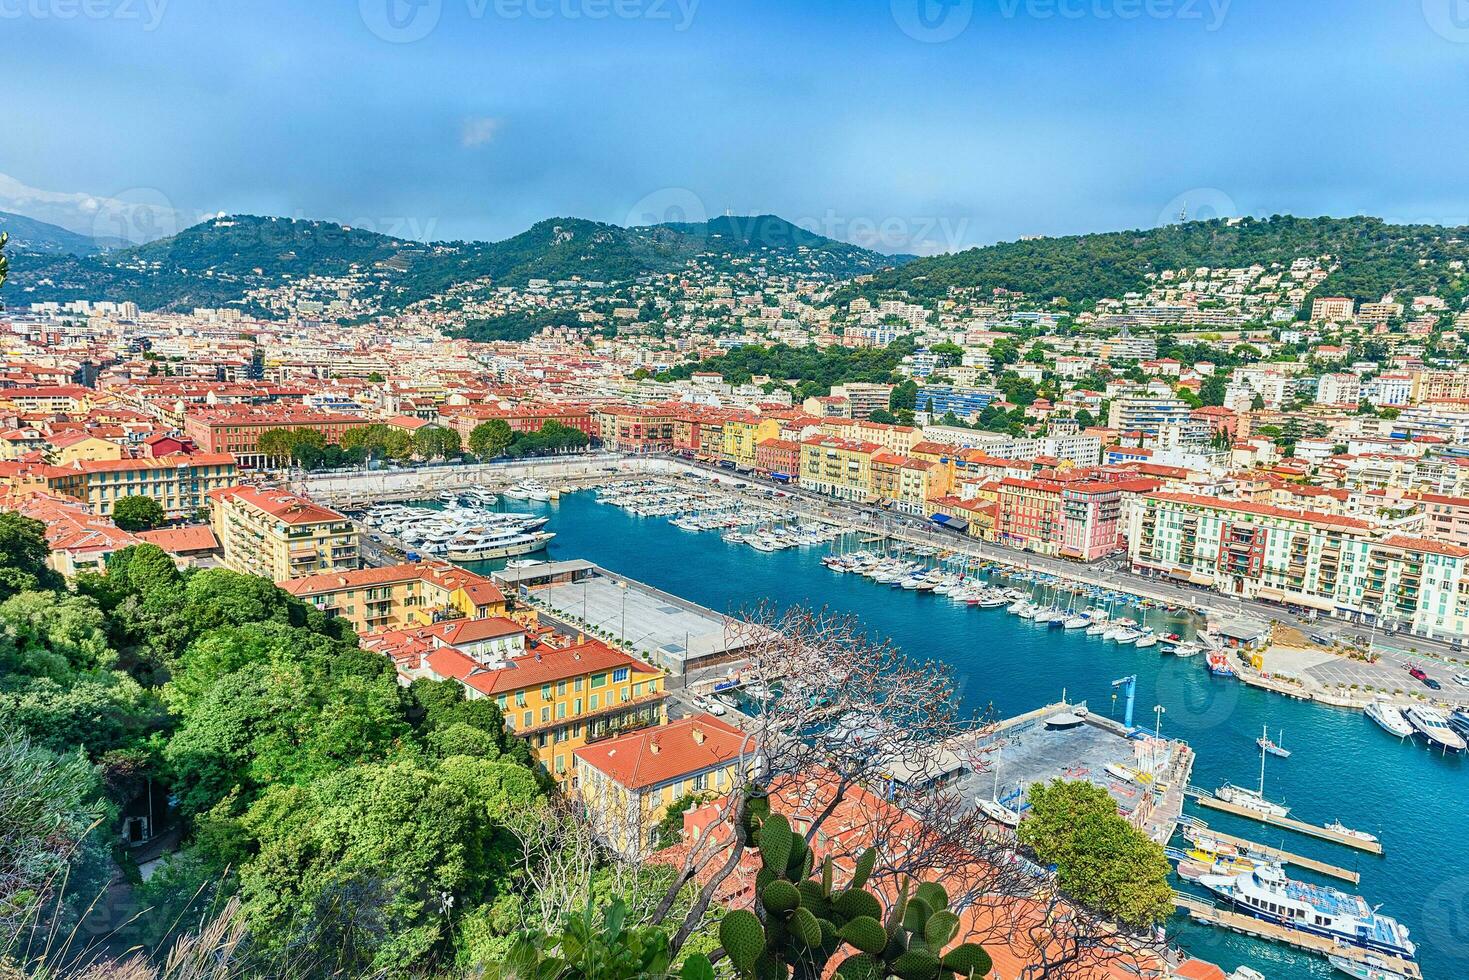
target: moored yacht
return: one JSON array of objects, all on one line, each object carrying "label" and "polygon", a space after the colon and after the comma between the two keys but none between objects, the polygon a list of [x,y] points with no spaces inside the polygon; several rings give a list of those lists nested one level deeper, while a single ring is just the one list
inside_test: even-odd
[{"label": "moored yacht", "polygon": [[1448,752],[1463,752],[1466,748],[1466,741],[1460,734],[1452,729],[1443,714],[1436,708],[1426,705],[1412,705],[1405,711],[1405,716],[1414,729],[1425,738],[1431,747],[1437,747]]},{"label": "moored yacht", "polygon": [[1411,737],[1413,733],[1413,728],[1404,717],[1400,709],[1396,706],[1384,700],[1374,700],[1365,710],[1366,716],[1388,732],[1401,738]]}]

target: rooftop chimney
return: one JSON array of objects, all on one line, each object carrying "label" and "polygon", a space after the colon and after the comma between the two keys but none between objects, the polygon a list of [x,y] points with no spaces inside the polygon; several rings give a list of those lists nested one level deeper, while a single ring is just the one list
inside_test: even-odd
[{"label": "rooftop chimney", "polygon": [[695,743],[702,745],[704,742],[706,737],[703,729],[699,727],[692,728],[692,736]]}]

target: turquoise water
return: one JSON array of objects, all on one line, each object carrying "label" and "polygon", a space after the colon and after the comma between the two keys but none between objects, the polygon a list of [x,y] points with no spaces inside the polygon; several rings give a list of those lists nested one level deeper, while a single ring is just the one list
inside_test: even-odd
[{"label": "turquoise water", "polygon": [[[515,502],[513,510],[550,509],[555,537],[547,554],[552,559],[582,558],[731,615],[767,599],[781,605],[802,604],[858,614],[874,633],[890,637],[909,654],[952,664],[968,706],[1007,717],[1061,698],[1087,699],[1094,711],[1121,713],[1112,703],[1111,681],[1137,673],[1137,721],[1151,722],[1153,705],[1164,705],[1163,734],[1188,740],[1197,753],[1193,783],[1212,789],[1228,779],[1249,787],[1258,779],[1259,754],[1254,741],[1264,724],[1283,733],[1292,758],[1268,761],[1266,794],[1291,805],[1297,817],[1320,825],[1335,820],[1379,835],[1387,852],[1380,858],[1213,812],[1192,810],[1218,829],[1361,871],[1360,894],[1409,926],[1428,980],[1469,979],[1469,815],[1463,795],[1469,776],[1461,759],[1441,757],[1390,737],[1360,714],[1295,701],[1208,676],[1201,657],[1183,660],[1033,625],[1001,611],[959,607],[940,597],[896,590],[853,575],[833,574],[818,563],[823,548],[764,553],[723,542],[716,532],[684,532],[661,518],[638,518],[582,492],[553,505]],[[1335,975],[1324,962],[1281,947],[1190,924],[1176,916],[1171,925],[1183,947],[1228,969],[1247,963],[1271,980],[1304,980]],[[1150,625],[1177,628],[1185,621],[1150,616]]]}]

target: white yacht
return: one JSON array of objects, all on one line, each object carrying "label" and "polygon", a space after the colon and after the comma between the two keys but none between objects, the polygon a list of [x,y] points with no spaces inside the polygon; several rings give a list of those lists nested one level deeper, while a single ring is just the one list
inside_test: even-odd
[{"label": "white yacht", "polygon": [[1437,747],[1447,752],[1463,752],[1466,748],[1466,740],[1450,727],[1444,715],[1436,708],[1426,705],[1412,705],[1405,711],[1405,717],[1415,730],[1424,737],[1431,747]]},{"label": "white yacht", "polygon": [[1396,706],[1384,700],[1374,700],[1365,710],[1366,716],[1388,732],[1401,738],[1407,738],[1412,736],[1414,729],[1404,717],[1401,710]]}]

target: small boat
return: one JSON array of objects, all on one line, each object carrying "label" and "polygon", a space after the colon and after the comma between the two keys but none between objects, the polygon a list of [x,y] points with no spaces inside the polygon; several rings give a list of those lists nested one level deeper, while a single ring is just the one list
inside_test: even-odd
[{"label": "small boat", "polygon": [[1283,733],[1275,740],[1270,739],[1268,735],[1268,729],[1262,729],[1262,736],[1256,739],[1256,744],[1264,751],[1281,758],[1289,758],[1292,753],[1284,748],[1278,743],[1283,739]]},{"label": "small boat", "polygon": [[1366,716],[1388,732],[1401,738],[1411,737],[1413,733],[1413,728],[1404,717],[1400,709],[1396,706],[1384,700],[1375,700],[1365,710]]},{"label": "small boat", "polygon": [[1216,791],[1215,796],[1220,800],[1265,816],[1284,817],[1291,811],[1288,806],[1268,800],[1264,795],[1266,751],[1262,745],[1260,755],[1260,772],[1258,789],[1249,789],[1237,786],[1227,782]]},{"label": "small boat", "polygon": [[1234,970],[1225,980],[1266,980],[1266,976],[1250,967],[1241,965]]},{"label": "small boat", "polygon": [[1005,826],[1013,828],[1017,827],[1021,819],[1021,814],[1014,810],[995,800],[979,798],[977,804],[979,808],[988,818]]},{"label": "small boat", "polygon": [[1347,827],[1338,820],[1325,825],[1326,829],[1347,837],[1373,844],[1379,843],[1379,839],[1375,835]]},{"label": "small boat", "polygon": [[1356,980],[1406,980],[1404,974],[1390,969],[1385,962],[1375,957],[1368,957],[1361,961],[1340,956],[1328,956],[1328,963],[1337,971]]}]

